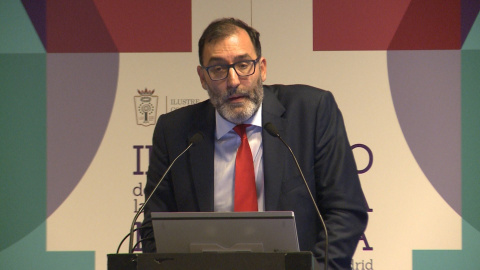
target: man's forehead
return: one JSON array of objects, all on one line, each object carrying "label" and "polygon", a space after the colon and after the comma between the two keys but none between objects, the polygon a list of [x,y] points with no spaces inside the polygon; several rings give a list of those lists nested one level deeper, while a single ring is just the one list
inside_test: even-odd
[{"label": "man's forehead", "polygon": [[235,55],[234,58],[239,60],[251,58],[255,57],[256,52],[253,44],[247,32],[243,29],[237,27],[237,30],[228,35],[211,41],[205,44],[203,55],[203,59],[208,62],[216,60],[222,60],[223,58],[217,54],[217,48],[220,52],[225,48],[221,48],[223,45],[228,46],[233,45],[233,50],[239,50],[238,55]]}]

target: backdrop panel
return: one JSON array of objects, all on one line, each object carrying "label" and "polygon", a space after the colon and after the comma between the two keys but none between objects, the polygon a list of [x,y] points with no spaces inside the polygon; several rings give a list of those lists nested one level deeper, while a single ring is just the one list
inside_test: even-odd
[{"label": "backdrop panel", "polygon": [[216,18],[232,16],[240,18],[259,30],[268,71],[266,84],[309,84],[332,92],[342,111],[370,211],[368,228],[361,239],[352,263],[354,270],[389,269],[477,269],[480,264],[480,227],[479,208],[480,114],[479,77],[480,26],[478,1],[402,0],[360,2],[307,0],[297,1],[252,0],[236,1],[211,0],[153,1],[147,2],[83,0],[79,1],[31,1],[5,0],[0,3],[0,59],[1,115],[0,152],[2,156],[0,180],[1,220],[0,269],[106,269],[106,254],[115,252],[119,242],[128,231],[132,218],[145,199],[143,193],[154,125],[161,114],[208,99],[207,93],[201,87],[196,71],[198,63],[197,41],[206,25]]}]

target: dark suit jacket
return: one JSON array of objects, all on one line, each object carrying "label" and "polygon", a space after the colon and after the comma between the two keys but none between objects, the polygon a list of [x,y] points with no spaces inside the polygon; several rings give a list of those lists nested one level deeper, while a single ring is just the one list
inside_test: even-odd
[{"label": "dark suit jacket", "polygon": [[[264,87],[264,96],[262,116],[263,124],[270,122],[276,126],[281,136],[290,146],[296,156],[328,228],[330,269],[350,269],[351,258],[356,248],[359,238],[365,230],[367,222],[366,202],[359,181],[355,163],[345,130],[342,116],[331,93],[326,91],[303,85],[274,85]],[[147,197],[171,161],[187,147],[189,138],[199,131],[203,134],[204,140],[191,148],[184,156],[178,159],[150,202],[146,207],[144,225],[150,223],[150,212],[163,211],[213,211],[213,207],[215,110],[208,100],[201,103],[185,107],[161,116],[155,129],[145,192]],[[319,262],[323,262],[324,254],[324,232],[314,207],[294,162],[288,150],[281,141],[262,130],[265,191],[265,207],[266,211],[281,210],[294,211],[297,226],[300,249],[313,252]],[[155,252],[154,241],[143,243],[144,252]],[[153,236],[152,229],[148,228],[141,231],[144,238]]]}]

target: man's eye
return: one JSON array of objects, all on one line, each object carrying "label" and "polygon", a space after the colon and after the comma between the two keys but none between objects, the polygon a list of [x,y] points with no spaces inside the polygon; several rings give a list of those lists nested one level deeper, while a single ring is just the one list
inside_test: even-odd
[{"label": "man's eye", "polygon": [[214,67],[210,68],[211,71],[216,73],[220,73],[220,72],[224,71],[225,68],[222,66],[212,66]]},{"label": "man's eye", "polygon": [[236,68],[241,69],[247,69],[249,67],[249,63],[247,62],[241,62],[236,64]]}]

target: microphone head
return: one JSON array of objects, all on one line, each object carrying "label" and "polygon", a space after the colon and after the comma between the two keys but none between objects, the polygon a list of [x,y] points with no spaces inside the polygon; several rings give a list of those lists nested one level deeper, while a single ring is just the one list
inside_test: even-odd
[{"label": "microphone head", "polygon": [[276,127],[270,122],[269,122],[264,125],[264,129],[271,135],[275,137],[279,137],[280,136],[278,131]]},{"label": "microphone head", "polygon": [[194,144],[194,145],[202,141],[203,139],[203,135],[199,132],[195,133],[189,140],[189,144]]}]

